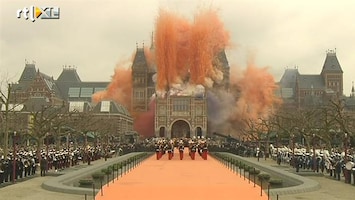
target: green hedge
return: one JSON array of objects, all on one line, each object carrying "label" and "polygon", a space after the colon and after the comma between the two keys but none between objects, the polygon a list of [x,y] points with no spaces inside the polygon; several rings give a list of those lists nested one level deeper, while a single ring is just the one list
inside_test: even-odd
[{"label": "green hedge", "polygon": [[122,163],[120,162],[121,163],[117,163],[117,167],[120,168],[122,168]]},{"label": "green hedge", "polygon": [[79,186],[81,187],[85,187],[92,186],[93,182],[93,180],[91,179],[82,179],[80,180],[79,181]]},{"label": "green hedge", "polygon": [[249,174],[253,175],[257,175],[260,174],[260,170],[256,169],[255,170],[254,172],[254,168],[250,168],[252,169],[249,169]]},{"label": "green hedge", "polygon": [[240,163],[238,160],[235,160],[235,161],[234,165],[238,167],[239,167]]},{"label": "green hedge", "polygon": [[91,175],[94,180],[103,180],[104,178],[105,173],[101,172],[96,172]]},{"label": "green hedge", "polygon": [[258,174],[258,179],[261,181],[267,181],[272,177],[268,174],[262,173],[264,174]]},{"label": "green hedge", "polygon": [[283,180],[281,179],[271,179],[268,181],[270,185],[282,185],[283,184]]},{"label": "green hedge", "polygon": [[101,170],[104,174],[108,175],[112,173],[112,169],[110,168],[106,168]]},{"label": "green hedge", "polygon": [[254,169],[253,168],[253,167],[245,165],[247,166],[244,167],[244,171],[249,172]]},{"label": "green hedge", "polygon": [[120,168],[118,163],[113,165],[112,164],[112,168],[114,171],[118,171],[119,167]]}]

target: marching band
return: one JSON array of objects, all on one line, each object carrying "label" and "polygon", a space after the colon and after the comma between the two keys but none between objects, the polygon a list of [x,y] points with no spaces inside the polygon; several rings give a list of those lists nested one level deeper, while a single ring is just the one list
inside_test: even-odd
[{"label": "marching band", "polygon": [[208,147],[207,142],[205,138],[201,137],[195,138],[174,138],[170,139],[162,138],[157,138],[155,142],[155,146],[156,158],[158,161],[163,155],[168,154],[168,158],[170,161],[173,157],[174,155],[174,150],[177,149],[179,153],[179,159],[183,161],[184,155],[184,149],[188,147],[188,153],[189,157],[193,160],[195,160],[195,155],[196,151],[204,160],[207,160],[208,151]]}]

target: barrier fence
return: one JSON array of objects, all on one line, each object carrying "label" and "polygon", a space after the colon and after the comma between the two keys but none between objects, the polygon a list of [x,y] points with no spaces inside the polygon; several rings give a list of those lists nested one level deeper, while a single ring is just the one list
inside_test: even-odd
[{"label": "barrier fence", "polygon": [[151,155],[151,154],[147,153],[143,153],[138,155],[131,157],[126,160],[120,162],[108,167],[105,173],[106,177],[105,183],[104,184],[102,177],[100,180],[100,187],[98,188],[97,189],[95,183],[92,183],[92,193],[90,194],[84,194],[84,199],[87,200],[91,199],[95,200],[95,197],[99,191],[101,196],[104,196],[104,185],[108,186],[109,187],[111,181],[112,183],[111,184],[115,184],[115,178],[117,183],[117,181],[121,177],[131,171],[142,163],[145,159]]},{"label": "barrier fence", "polygon": [[[250,185],[251,181],[255,189],[257,183],[256,178],[260,171],[258,170],[254,167],[250,167],[248,166],[244,163],[243,162],[231,157],[217,153],[211,153],[210,155],[220,162],[220,163],[224,165],[230,170],[237,174],[238,174],[239,171],[239,177],[241,178],[242,174],[244,180],[248,179],[248,182]],[[266,192],[268,199],[269,200],[271,199],[270,192],[271,186],[265,179],[261,178],[260,180],[259,178],[260,184],[260,196],[264,196],[263,195],[264,188]],[[279,200],[279,196],[280,195],[276,194],[276,200]],[[253,175],[253,180],[251,180],[251,175]],[[248,174],[246,177],[246,172],[248,172]],[[266,182],[266,187],[265,189],[265,185],[263,186]]]},{"label": "barrier fence", "polygon": [[[249,179],[248,180],[249,185],[251,181],[255,189],[257,184],[256,178],[258,170],[254,167],[251,168],[241,161],[238,161],[237,159],[222,155],[223,154],[214,153],[213,154],[209,154],[230,170],[237,174],[239,173],[240,178],[243,174],[243,180]],[[106,184],[108,188],[111,182],[115,185],[115,179],[117,180],[124,175],[131,171],[136,167],[149,156],[152,154],[143,153],[139,155],[134,156],[114,165],[113,165],[111,173],[106,173]],[[92,194],[85,194],[84,197],[85,200],[89,200],[90,196],[94,200],[95,200],[96,195],[99,191],[101,196],[104,196],[104,184],[102,178],[100,181],[100,186],[97,190],[94,183],[92,185]],[[270,194],[271,185],[266,181],[262,179],[259,179],[260,183],[260,196],[262,196],[265,188],[268,198],[268,200],[271,199]],[[279,200],[279,194],[276,195],[276,200]],[[263,184],[267,183],[267,186],[263,189]],[[253,175],[253,179],[251,179],[251,175]],[[246,172],[249,174],[246,176]]]}]

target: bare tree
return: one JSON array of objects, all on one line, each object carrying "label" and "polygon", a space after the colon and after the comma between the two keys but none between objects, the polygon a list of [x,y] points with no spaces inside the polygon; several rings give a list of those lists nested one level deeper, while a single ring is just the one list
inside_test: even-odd
[{"label": "bare tree", "polygon": [[53,122],[57,119],[59,114],[62,113],[63,106],[48,106],[42,105],[40,110],[36,111],[31,111],[30,113],[31,119],[29,129],[30,135],[35,141],[37,145],[37,156],[40,160],[41,159],[41,155],[40,154],[43,147],[44,141],[44,139],[48,136],[51,131],[53,127]]},{"label": "bare tree", "polygon": [[0,89],[0,101],[2,105],[1,111],[1,118],[3,122],[2,130],[3,136],[3,145],[4,155],[7,155],[8,153],[9,126],[9,113],[11,112],[9,107],[11,94],[11,84],[9,83],[8,82],[6,90],[2,90],[1,86]]},{"label": "bare tree", "polygon": [[319,119],[319,132],[318,136],[326,145],[327,149],[330,149],[332,141],[334,138],[333,134],[335,133],[336,129],[336,121],[334,113],[334,111],[331,106],[327,105],[320,108],[319,109],[317,113],[318,113]]},{"label": "bare tree", "polygon": [[272,116],[267,118],[260,118],[260,125],[266,138],[265,151],[265,158],[268,158],[269,156],[269,151],[268,151],[270,143],[270,137],[271,133],[275,130],[275,123],[273,122],[274,118],[274,116]]},{"label": "bare tree", "polygon": [[[57,115],[52,121],[52,129],[53,130],[50,132],[54,134],[56,150],[59,150],[60,148],[60,143],[61,139],[63,136],[67,137],[67,133],[66,128],[69,123],[69,118],[68,113],[64,111]],[[65,110],[67,109],[62,109]]]},{"label": "bare tree", "polygon": [[274,125],[280,132],[278,133],[280,137],[284,137],[291,138],[294,133],[299,129],[298,126],[299,126],[298,122],[297,117],[294,112],[290,112],[286,110],[279,110],[278,112],[274,114],[272,122]]},{"label": "bare tree", "polygon": [[9,142],[9,136],[10,128],[13,128],[12,132],[19,128],[18,124],[16,125],[15,126],[15,122],[19,120],[19,115],[16,114],[22,109],[21,105],[22,107],[23,102],[12,102],[13,87],[11,83],[6,83],[6,87],[2,87],[3,85],[1,82],[0,87],[0,106],[1,104],[0,111],[0,117],[2,126],[0,131],[1,135],[0,139],[2,140],[2,144],[4,152],[4,156],[8,154]]},{"label": "bare tree", "polygon": [[[80,112],[74,111],[69,113],[69,126],[75,130],[75,132],[73,132],[75,138],[84,137],[84,145],[86,148],[87,144],[87,133],[90,132],[91,132],[96,129],[95,127],[98,122],[99,121],[95,119],[93,113],[91,112]],[[75,145],[77,145],[77,140],[75,140]]]},{"label": "bare tree", "polygon": [[351,133],[350,129],[351,121],[351,116],[346,113],[345,110],[345,100],[340,98],[330,99],[330,105],[334,113],[334,120],[335,120],[337,125],[343,133]]}]

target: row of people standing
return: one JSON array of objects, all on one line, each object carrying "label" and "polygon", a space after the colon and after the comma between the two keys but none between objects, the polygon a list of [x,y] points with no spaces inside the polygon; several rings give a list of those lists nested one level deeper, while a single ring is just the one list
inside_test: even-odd
[{"label": "row of people standing", "polygon": [[4,184],[3,183],[16,181],[27,177],[34,176],[36,173],[38,162],[35,156],[27,156],[23,157],[19,154],[17,158],[11,154],[7,157],[1,157],[0,164],[0,184]]}]

